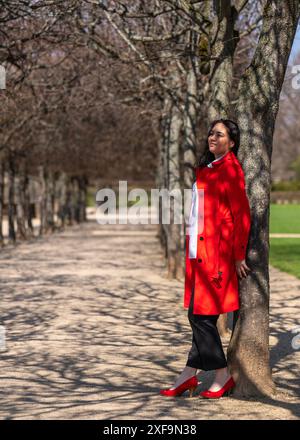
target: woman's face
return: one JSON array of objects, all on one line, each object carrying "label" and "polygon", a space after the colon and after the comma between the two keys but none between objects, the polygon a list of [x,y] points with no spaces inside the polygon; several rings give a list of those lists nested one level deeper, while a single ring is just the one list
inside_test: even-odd
[{"label": "woman's face", "polygon": [[208,135],[208,140],[209,148],[210,152],[214,154],[216,158],[226,153],[234,146],[234,142],[229,138],[227,131],[227,127],[222,123],[220,122],[215,124],[211,130]]}]

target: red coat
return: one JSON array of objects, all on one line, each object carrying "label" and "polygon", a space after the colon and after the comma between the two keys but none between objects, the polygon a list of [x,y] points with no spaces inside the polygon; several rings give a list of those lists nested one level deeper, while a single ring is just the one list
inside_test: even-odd
[{"label": "red coat", "polygon": [[184,309],[189,307],[192,290],[194,287],[194,314],[202,314],[207,315],[224,313],[239,309],[238,278],[234,261],[245,259],[251,222],[250,209],[245,187],[244,173],[240,163],[233,152],[229,151],[224,157],[212,164],[212,169],[206,166],[202,168],[196,168],[196,181],[199,201],[202,194],[204,202],[204,211],[202,216],[202,210],[198,202],[197,258],[189,258],[189,230],[187,226],[186,243],[186,257],[184,303]]}]

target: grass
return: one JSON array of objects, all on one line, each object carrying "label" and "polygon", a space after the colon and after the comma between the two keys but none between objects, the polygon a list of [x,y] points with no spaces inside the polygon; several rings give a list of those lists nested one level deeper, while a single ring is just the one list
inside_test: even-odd
[{"label": "grass", "polygon": [[300,204],[291,204],[283,205],[271,204],[270,209],[270,233],[300,233]]},{"label": "grass", "polygon": [[[291,274],[300,279],[300,238],[270,238],[270,255],[269,260],[271,265],[283,271]],[[270,233],[300,233],[300,204],[293,204],[281,205],[271,204],[270,209]]]},{"label": "grass", "polygon": [[295,276],[300,279],[300,238],[270,238],[270,256],[269,260],[271,265],[283,271],[291,274]]}]

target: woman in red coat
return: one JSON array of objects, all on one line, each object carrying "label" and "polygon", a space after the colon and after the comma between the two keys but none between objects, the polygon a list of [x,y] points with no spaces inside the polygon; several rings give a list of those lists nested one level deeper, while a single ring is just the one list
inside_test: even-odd
[{"label": "woman in red coat", "polygon": [[239,129],[236,123],[227,119],[219,119],[212,122],[209,130],[205,149],[196,166],[196,180],[193,186],[193,196],[186,238],[186,268],[185,277],[184,308],[188,308],[188,317],[193,333],[192,345],[185,368],[171,389],[160,390],[161,395],[172,396],[180,395],[189,388],[191,394],[198,384],[196,375],[197,369],[208,370],[216,370],[215,380],[209,389],[200,394],[207,398],[218,398],[235,386],[227,368],[227,363],[216,324],[220,314],[237,311],[239,307],[238,277],[246,277],[250,270],[245,260],[251,221],[250,208],[245,188],[244,172],[236,156],[239,146]]}]

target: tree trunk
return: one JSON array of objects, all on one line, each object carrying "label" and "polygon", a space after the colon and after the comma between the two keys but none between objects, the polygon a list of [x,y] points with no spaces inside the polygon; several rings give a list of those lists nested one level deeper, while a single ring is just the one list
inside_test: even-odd
[{"label": "tree trunk", "polygon": [[[196,64],[194,56],[190,56],[187,78],[187,88],[185,104],[183,116],[183,140],[182,144],[183,162],[183,174],[182,178],[183,188],[183,208],[182,213],[184,221],[181,226],[181,239],[182,259],[181,264],[184,269],[185,267],[185,254],[186,250],[185,246],[186,242],[186,222],[189,217],[189,213],[191,205],[192,186],[196,178],[194,170],[196,159],[196,132],[197,110],[197,81]],[[185,189],[189,190],[187,198]],[[190,50],[195,50],[192,46]],[[191,34],[191,39],[193,34]]]},{"label": "tree trunk", "polygon": [[70,226],[74,224],[75,216],[75,203],[76,197],[74,197],[74,193],[76,194],[74,186],[74,177],[73,176],[69,177],[68,177],[67,181],[66,194],[66,214],[68,222],[69,227]]},{"label": "tree trunk", "polygon": [[67,213],[67,176],[65,172],[61,172],[58,182],[58,217],[60,220],[59,228],[63,230],[65,226],[65,224]]},{"label": "tree trunk", "polygon": [[254,396],[267,395],[272,396],[277,392],[272,378],[269,361],[269,297],[270,293],[269,282],[269,209],[270,199],[272,143],[274,127],[279,104],[279,97],[299,17],[299,0],[268,0],[263,13],[263,29],[252,61],[239,82],[239,99],[236,112],[241,132],[241,145],[238,158],[244,167],[247,192],[251,208],[251,229],[247,252],[247,263],[251,270],[247,278],[240,281],[241,305],[237,322],[228,349],[228,358],[230,370],[236,383],[234,394],[238,396]]},{"label": "tree trunk", "polygon": [[230,1],[226,0],[221,0],[217,3],[216,12],[210,32],[210,41],[216,40],[212,47],[212,51],[211,56],[215,59],[211,64],[211,75],[209,79],[208,104],[208,111],[209,121],[220,118],[228,118],[231,112],[230,103],[230,99],[233,77],[233,59],[237,44],[239,40],[239,32],[234,29],[238,15],[236,9],[232,6]]},{"label": "tree trunk", "polygon": [[39,170],[40,192],[40,222],[39,235],[42,236],[46,231],[46,215],[47,193],[47,174],[43,165],[39,166]]},{"label": "tree trunk", "polygon": [[[170,194],[170,221],[168,237],[168,278],[183,278],[184,275],[182,261],[181,233],[182,223],[179,218],[177,221],[177,216],[182,214],[182,198],[180,176],[180,138],[182,123],[182,119],[180,111],[176,105],[174,104],[171,111],[170,133],[169,146],[169,187],[168,187]],[[180,222],[177,225],[176,222]],[[174,197],[172,194],[173,191]]]},{"label": "tree trunk", "polygon": [[73,225],[76,221],[77,223],[76,217],[76,213],[78,202],[78,180],[76,176],[72,176],[71,181],[71,197],[70,201],[71,213],[72,223]]},{"label": "tree trunk", "polygon": [[76,213],[76,219],[77,223],[81,223],[85,221],[85,217],[86,217],[85,213],[86,201],[86,192],[85,177],[83,176],[79,176],[76,178],[77,184],[77,192]]},{"label": "tree trunk", "polygon": [[22,240],[26,240],[27,238],[26,223],[25,225],[26,216],[25,197],[25,193],[26,179],[25,160],[23,157],[18,159],[18,171],[16,181],[15,193],[16,207],[17,232],[18,239]]},{"label": "tree trunk", "polygon": [[3,161],[1,157],[0,162],[0,247],[3,247],[4,245],[3,226],[3,221],[4,201],[4,182],[5,170],[4,159]]},{"label": "tree trunk", "polygon": [[8,164],[8,239],[9,243],[15,243],[16,239],[15,227],[14,223],[15,215],[15,200],[14,196],[15,174],[15,168],[14,159],[11,153],[9,153]]},{"label": "tree trunk", "polygon": [[47,173],[46,180],[46,231],[49,232],[54,232],[55,228],[54,212],[55,206],[55,177],[54,172],[50,171]]},{"label": "tree trunk", "polygon": [[197,110],[197,79],[193,60],[191,60],[187,77],[187,91],[183,119],[183,154],[184,170],[183,174],[184,188],[191,188],[195,180],[194,168],[196,160],[196,132]]},{"label": "tree trunk", "polygon": [[26,207],[25,215],[27,222],[27,227],[28,225],[27,232],[27,237],[30,238],[34,237],[34,230],[32,221],[34,213],[34,204],[31,203],[30,190],[30,179],[27,173],[26,172],[25,189],[25,209]]},{"label": "tree trunk", "polygon": [[85,175],[83,175],[81,179],[81,183],[82,187],[81,186],[82,196],[82,203],[81,207],[82,215],[81,213],[82,219],[82,221],[85,222],[87,221],[87,210],[86,210],[88,202],[88,186],[89,182],[87,176]]},{"label": "tree trunk", "polygon": [[[170,98],[167,94],[164,99],[164,104],[161,118],[160,122],[161,138],[159,141],[157,173],[156,180],[156,187],[160,190],[168,188],[168,165],[167,158],[168,145],[169,133],[170,115],[170,111],[171,105]],[[167,247],[167,225],[163,224],[163,201],[160,197],[159,202],[158,223],[158,235],[164,254],[166,260],[168,256]]]}]

